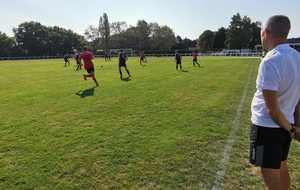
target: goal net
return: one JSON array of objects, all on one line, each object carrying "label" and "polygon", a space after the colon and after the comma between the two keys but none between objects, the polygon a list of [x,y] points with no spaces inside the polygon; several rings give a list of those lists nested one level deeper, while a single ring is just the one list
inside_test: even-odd
[{"label": "goal net", "polygon": [[[132,57],[135,55],[135,50],[134,50],[131,48],[123,48],[123,52],[127,54],[127,56]],[[120,49],[110,49],[111,56],[112,55],[118,55],[120,51]]]}]

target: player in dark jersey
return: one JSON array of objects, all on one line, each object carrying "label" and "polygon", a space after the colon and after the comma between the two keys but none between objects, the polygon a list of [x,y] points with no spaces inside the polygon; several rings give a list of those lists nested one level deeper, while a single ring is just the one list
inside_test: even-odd
[{"label": "player in dark jersey", "polygon": [[125,68],[127,72],[129,77],[131,77],[129,70],[127,68],[126,62],[128,58],[126,54],[127,53],[124,53],[122,48],[121,47],[120,52],[118,56],[119,60],[119,70],[121,80],[123,76],[122,77],[122,72],[121,67],[124,67]]},{"label": "player in dark jersey", "polygon": [[177,49],[175,52],[174,62],[176,62],[176,70],[178,70],[178,66],[179,64],[181,71],[182,69],[181,60],[182,58],[179,52],[178,51]]},{"label": "player in dark jersey", "polygon": [[76,53],[75,59],[77,64],[77,66],[76,70],[80,70],[79,69],[81,70],[81,65],[82,67],[81,61],[79,59],[79,53]]},{"label": "player in dark jersey", "polygon": [[67,64],[70,66],[70,63],[68,58],[68,54],[65,54],[64,56],[65,66],[66,68]]}]

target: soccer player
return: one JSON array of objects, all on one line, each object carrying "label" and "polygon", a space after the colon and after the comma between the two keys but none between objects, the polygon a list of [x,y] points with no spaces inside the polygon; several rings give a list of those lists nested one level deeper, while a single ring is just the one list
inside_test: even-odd
[{"label": "soccer player", "polygon": [[108,60],[108,56],[107,52],[103,52],[105,53],[104,58],[105,56],[105,62],[109,61]]},{"label": "soccer player", "polygon": [[142,62],[146,62],[147,64],[147,58],[146,60],[145,53],[142,51],[140,51],[140,65],[142,65]]},{"label": "soccer player", "polygon": [[194,51],[193,52],[193,64],[195,68],[195,63],[200,67],[201,67],[199,63],[197,61],[197,55],[198,57],[197,52],[196,50]]},{"label": "soccer player", "polygon": [[81,70],[81,62],[79,58],[79,53],[76,53],[75,59],[77,64],[77,66],[76,70],[80,70],[79,69]]},{"label": "soccer player", "polygon": [[106,62],[111,60],[110,52],[109,51],[105,53],[105,60]]},{"label": "soccer player", "polygon": [[121,68],[124,67],[127,72],[129,77],[131,77],[129,70],[127,68],[126,62],[128,58],[126,54],[127,53],[124,53],[122,48],[121,47],[120,52],[118,56],[119,60],[119,67],[120,79],[122,79],[123,75],[122,77],[122,72]]},{"label": "soccer player", "polygon": [[300,54],[294,49],[287,44],[287,37],[291,26],[289,18],[283,15],[276,15],[267,19],[263,24],[261,30],[261,42],[263,46],[268,52],[260,64],[256,81],[256,91],[252,100],[251,109],[252,115],[251,120],[252,122],[250,136],[250,163],[260,167],[262,176],[266,185],[268,190],[288,190],[290,186],[290,178],[288,170],[287,160],[291,141],[295,134],[300,132],[299,128],[300,124]]},{"label": "soccer player", "polygon": [[111,59],[111,55],[109,50],[107,53],[107,58],[109,62]]},{"label": "soccer player", "polygon": [[265,49],[263,49],[262,54],[261,60],[266,56],[267,52]]},{"label": "soccer player", "polygon": [[87,77],[91,77],[95,83],[97,87],[98,85],[99,87],[99,85],[95,77],[94,72],[94,65],[92,61],[93,57],[93,54],[86,49],[88,48],[84,46],[83,48],[84,52],[79,56],[79,60],[83,59],[84,63],[84,67],[88,73],[87,76],[85,73],[83,76],[85,81]]},{"label": "soccer player", "polygon": [[176,70],[178,70],[178,66],[179,64],[181,71],[182,69],[181,60],[182,58],[179,52],[178,51],[177,49],[175,52],[174,62],[176,62]]},{"label": "soccer player", "polygon": [[197,61],[197,51],[193,51],[193,66],[195,66],[195,63],[198,64],[199,67],[201,67],[199,63]]},{"label": "soccer player", "polygon": [[67,64],[70,66],[70,63],[68,58],[68,54],[65,54],[64,56],[65,66],[66,68]]}]

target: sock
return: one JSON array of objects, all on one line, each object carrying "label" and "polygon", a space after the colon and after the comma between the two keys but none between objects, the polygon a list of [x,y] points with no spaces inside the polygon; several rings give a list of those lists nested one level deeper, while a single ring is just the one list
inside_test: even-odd
[{"label": "sock", "polygon": [[129,76],[131,76],[129,70],[127,68],[126,70]]},{"label": "sock", "polygon": [[92,78],[97,86],[99,86],[99,85],[95,77],[92,77]]}]

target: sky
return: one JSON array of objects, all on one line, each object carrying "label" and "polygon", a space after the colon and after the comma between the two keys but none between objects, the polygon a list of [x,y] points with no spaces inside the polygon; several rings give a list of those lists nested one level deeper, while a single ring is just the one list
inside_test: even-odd
[{"label": "sky", "polygon": [[216,31],[222,27],[228,28],[233,16],[239,13],[242,17],[246,16],[250,18],[252,22],[260,21],[263,22],[269,17],[278,14],[283,14],[290,18],[292,26],[288,38],[296,38],[300,37],[300,0],[198,0],[178,1],[170,0],[128,0],[124,1],[116,0],[91,0],[87,1],[77,0],[17,0],[10,1],[4,0],[0,0],[0,32],[4,33],[8,36],[13,37],[12,29],[18,27],[20,23],[32,21],[38,22],[45,26],[58,26],[62,28],[69,29],[78,34],[83,35],[90,24],[96,27],[99,25],[99,19],[105,12],[108,16],[109,23],[116,22],[125,21],[128,26],[136,26],[138,20],[144,20],[149,23],[157,23],[161,26],[167,26],[172,29],[176,36],[179,35],[182,39],[187,38],[193,40],[198,39],[201,34],[206,30]]}]

